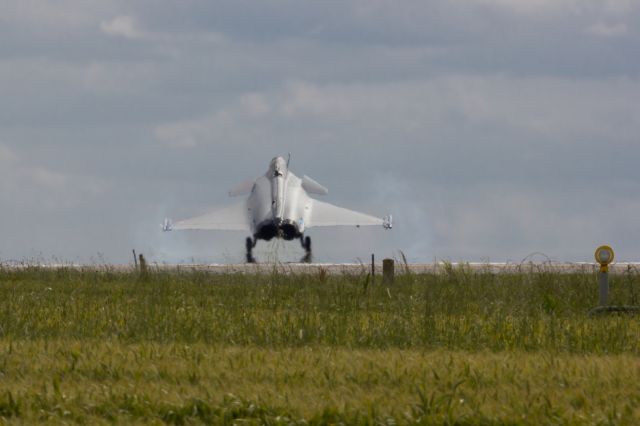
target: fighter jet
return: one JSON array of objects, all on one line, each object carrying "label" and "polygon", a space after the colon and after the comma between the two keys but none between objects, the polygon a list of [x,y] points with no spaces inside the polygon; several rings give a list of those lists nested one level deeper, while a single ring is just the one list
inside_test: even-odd
[{"label": "fighter jet", "polygon": [[257,179],[247,181],[228,191],[231,197],[249,195],[242,202],[192,218],[173,223],[167,218],[162,225],[163,231],[184,230],[222,230],[249,231],[253,235],[246,238],[246,261],[251,264],[256,262],[252,252],[258,240],[271,241],[274,237],[290,241],[298,238],[305,252],[302,262],[311,262],[311,238],[304,233],[309,228],[335,226],[361,226],[380,225],[387,229],[392,229],[392,215],[381,218],[335,206],[311,198],[308,194],[326,195],[329,190],[305,174],[301,179],[289,170],[290,154],[287,160],[282,157],[273,158],[266,173]]}]

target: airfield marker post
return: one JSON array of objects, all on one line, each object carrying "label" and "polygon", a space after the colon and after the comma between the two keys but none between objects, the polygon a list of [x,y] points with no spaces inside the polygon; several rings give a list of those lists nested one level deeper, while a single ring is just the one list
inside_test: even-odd
[{"label": "airfield marker post", "polygon": [[608,303],[608,295],[609,287],[608,272],[604,272],[600,271],[598,275],[599,275],[599,302],[600,306],[606,306]]},{"label": "airfield marker post", "polygon": [[608,303],[609,281],[608,272],[608,265],[613,262],[615,255],[613,250],[610,246],[604,245],[597,248],[595,252],[595,259],[600,265],[600,270],[598,275],[599,279],[599,300],[600,306],[606,306]]},{"label": "airfield marker post", "polygon": [[394,260],[389,258],[385,258],[384,260],[383,258],[383,283],[388,285],[393,284],[394,280]]}]

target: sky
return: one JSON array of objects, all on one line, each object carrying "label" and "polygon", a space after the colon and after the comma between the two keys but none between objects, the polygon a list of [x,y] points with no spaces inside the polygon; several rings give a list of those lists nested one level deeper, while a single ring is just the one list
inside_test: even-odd
[{"label": "sky", "polygon": [[[0,262],[131,263],[133,248],[154,262],[242,262],[246,235],[241,232],[160,232],[163,217],[186,218],[236,201],[225,195],[233,185],[264,173],[272,156],[292,154],[291,171],[308,175],[330,189],[323,201],[380,216],[394,214],[394,229],[310,229],[317,262],[366,262],[371,253],[425,263],[433,260],[519,262],[523,260],[590,261],[598,244],[612,244],[619,260],[640,261],[640,2],[633,0],[276,0],[270,1],[152,0],[3,0],[0,5]],[[259,242],[256,257],[291,262],[304,253],[297,243]]]}]

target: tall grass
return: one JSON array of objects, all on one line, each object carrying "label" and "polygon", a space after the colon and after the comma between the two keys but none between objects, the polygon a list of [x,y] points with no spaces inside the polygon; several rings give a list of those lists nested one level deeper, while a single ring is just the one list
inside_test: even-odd
[{"label": "tall grass", "polygon": [[[0,338],[27,340],[56,339],[113,339],[129,343],[150,342],[173,342],[274,347],[319,346],[358,348],[442,348],[471,351],[486,350],[557,351],[579,353],[640,353],[640,325],[634,317],[620,316],[590,318],[586,314],[597,302],[597,278],[591,274],[559,274],[541,270],[533,273],[497,274],[447,267],[444,273],[423,275],[401,274],[390,287],[371,283],[368,276],[292,275],[274,273],[261,275],[219,275],[202,272],[149,272],[143,275],[110,271],[78,271],[70,268],[48,269],[0,270]],[[614,303],[630,304],[637,296],[640,277],[631,273],[612,277],[611,298]]]},{"label": "tall grass", "polygon": [[[640,349],[640,325],[636,317],[617,315],[590,318],[587,313],[597,302],[597,280],[594,274],[557,274],[542,269],[528,273],[496,274],[447,265],[440,274],[399,274],[391,287],[371,282],[370,276],[290,275],[273,271],[259,275],[220,275],[194,271],[160,272],[150,268],[144,273],[28,267],[22,269],[0,268],[0,423],[107,424],[116,423],[235,424],[638,424],[640,417],[637,356]],[[618,304],[636,304],[640,278],[631,272],[612,277],[611,300]]]},{"label": "tall grass", "polygon": [[501,353],[403,350],[365,350],[341,348],[289,348],[276,350],[254,347],[221,347],[202,344],[141,343],[127,344],[117,341],[94,342],[67,340],[0,342],[0,420],[14,420],[18,423],[102,423],[241,424],[623,424],[635,425],[640,415],[640,398],[637,381],[637,357],[630,355],[587,355],[505,352]]}]

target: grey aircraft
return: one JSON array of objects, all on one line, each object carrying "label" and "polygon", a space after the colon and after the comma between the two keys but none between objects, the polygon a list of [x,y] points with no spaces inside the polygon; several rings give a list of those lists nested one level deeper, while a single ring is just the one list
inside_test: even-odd
[{"label": "grey aircraft", "polygon": [[299,239],[305,252],[302,262],[311,262],[311,238],[304,235],[306,229],[314,227],[343,226],[363,226],[380,225],[387,229],[392,229],[392,215],[381,218],[335,206],[331,204],[312,199],[308,194],[327,195],[328,189],[306,175],[300,178],[289,170],[289,160],[277,156],[270,161],[268,171],[262,176],[254,180],[246,181],[229,191],[230,196],[249,195],[244,201],[228,207],[212,211],[203,215],[174,223],[166,218],[162,226],[164,231],[183,230],[230,230],[251,232],[252,237],[246,237],[246,262],[255,263],[252,251],[259,239],[268,241],[274,238],[289,240]]}]

